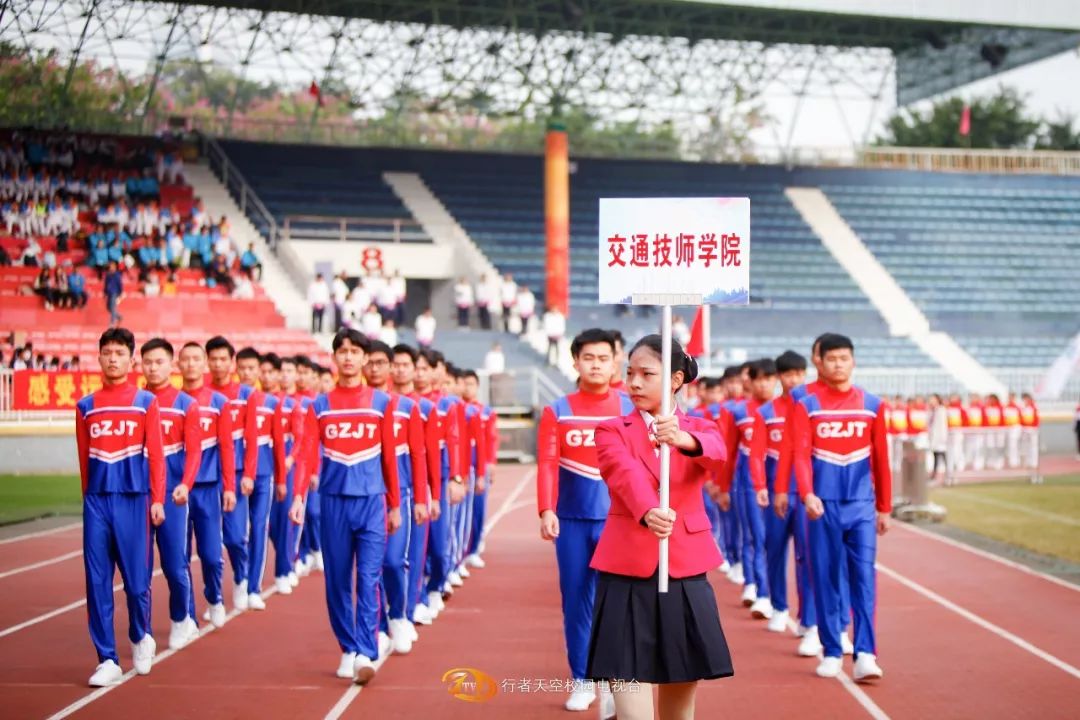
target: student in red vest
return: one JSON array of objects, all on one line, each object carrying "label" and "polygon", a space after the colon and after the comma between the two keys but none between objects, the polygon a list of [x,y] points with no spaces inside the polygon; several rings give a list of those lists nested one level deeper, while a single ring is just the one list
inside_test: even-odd
[{"label": "student in red vest", "polygon": [[1003,409],[1000,399],[996,394],[990,394],[984,407],[984,414],[986,429],[988,466],[998,470],[1003,469],[1005,462],[1005,437]]},{"label": "student in red vest", "polygon": [[[627,385],[635,410],[599,424],[595,436],[600,473],[609,489],[612,503],[590,567],[599,572],[586,675],[593,679],[637,681],[626,691],[612,684],[619,718],[653,718],[652,684],[658,684],[659,714],[662,718],[693,718],[698,681],[733,676],[733,668],[707,571],[718,566],[721,558],[712,536],[702,497],[703,486],[726,459],[724,442],[715,423],[676,412],[662,417],[662,337],[652,334],[639,341],[629,355]],[[697,377],[697,363],[673,340],[671,344],[672,394]],[[663,443],[670,447],[670,509],[660,509],[658,496],[660,447]],[[658,540],[667,538],[669,547],[669,592],[658,593]]]}]

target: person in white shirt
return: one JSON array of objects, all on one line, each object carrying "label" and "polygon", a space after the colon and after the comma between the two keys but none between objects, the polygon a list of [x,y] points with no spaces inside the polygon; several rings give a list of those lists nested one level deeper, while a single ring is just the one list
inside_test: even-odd
[{"label": "person in white shirt", "polygon": [[361,278],[361,282],[357,283],[350,295],[348,304],[356,308],[358,318],[374,300]]},{"label": "person in white shirt", "polygon": [[490,305],[494,302],[495,296],[491,293],[492,289],[488,282],[486,274],[481,274],[480,278],[477,284],[475,294],[475,304],[477,308],[479,322],[481,329],[487,330],[491,330],[491,312]]},{"label": "person in white shirt", "polygon": [[394,319],[396,327],[404,324],[405,303],[407,294],[407,285],[406,280],[401,274],[400,270],[396,270],[389,280],[389,282],[394,291],[396,298],[396,303],[395,307],[396,311]]},{"label": "person in white shirt", "polygon": [[947,466],[946,462],[949,442],[947,410],[941,396],[937,394],[932,394],[928,402],[931,412],[929,426],[929,448],[933,454],[933,482],[937,485],[943,485]]},{"label": "person in white shirt", "polygon": [[529,322],[535,313],[536,301],[535,297],[531,291],[527,286],[519,286],[519,292],[517,298],[517,310],[520,317],[521,325],[520,334],[525,335],[529,329]]},{"label": "person in white shirt", "polygon": [[430,308],[426,308],[421,315],[417,317],[415,324],[415,331],[417,342],[421,347],[430,347],[434,341],[437,323]]},{"label": "person in white shirt", "polygon": [[565,316],[556,308],[550,307],[544,314],[542,320],[543,331],[548,339],[547,360],[549,365],[556,366],[559,356],[559,344],[566,331],[566,323]]},{"label": "person in white shirt", "polygon": [[346,280],[347,276],[344,270],[334,277],[332,285],[332,296],[335,309],[334,332],[340,330],[343,324],[344,316],[344,307],[349,295],[349,289]]},{"label": "person in white shirt", "polygon": [[691,334],[690,330],[685,320],[680,316],[675,316],[672,323],[672,336],[684,347],[688,344]]},{"label": "person in white shirt", "polygon": [[330,288],[321,274],[317,274],[316,278],[308,288],[307,299],[312,308],[312,333],[321,333],[323,326],[323,320],[325,309],[330,303]]},{"label": "person in white shirt", "polygon": [[384,320],[392,320],[396,317],[398,300],[397,293],[390,282],[386,282],[379,289],[375,299],[379,310]]},{"label": "person in white shirt", "polygon": [[232,295],[232,297],[239,299],[254,299],[255,296],[254,287],[250,278],[244,274],[240,274],[237,279]]},{"label": "person in white shirt", "polygon": [[391,347],[393,347],[398,344],[398,334],[395,323],[392,319],[386,319],[383,324],[379,334],[378,339]]},{"label": "person in white shirt", "polygon": [[382,328],[382,317],[375,304],[371,304],[361,318],[361,332],[368,338],[373,340],[378,339]]},{"label": "person in white shirt", "polygon": [[511,316],[516,307],[518,291],[518,287],[511,274],[508,273],[504,275],[500,288],[500,297],[502,308],[502,318],[505,332],[511,332],[510,328]]},{"label": "person in white shirt", "polygon": [[505,372],[505,356],[499,343],[494,343],[492,347],[486,354],[484,360],[484,369],[492,375],[501,374]]},{"label": "person in white shirt", "polygon": [[470,320],[469,317],[471,309],[474,304],[474,298],[473,289],[467,278],[462,277],[454,287],[454,299],[457,310],[458,327],[463,328],[468,328]]}]

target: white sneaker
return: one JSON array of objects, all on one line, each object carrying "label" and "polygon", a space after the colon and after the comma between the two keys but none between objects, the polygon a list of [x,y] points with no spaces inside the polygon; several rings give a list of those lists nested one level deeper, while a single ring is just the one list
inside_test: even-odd
[{"label": "white sneaker", "polygon": [[737,585],[741,585],[745,583],[745,579],[743,573],[741,563],[736,563],[732,565],[727,576],[730,582]]},{"label": "white sneaker", "polygon": [[170,649],[176,650],[180,649],[197,637],[199,632],[198,627],[192,618],[188,617],[179,622],[172,622],[170,631],[168,644]]},{"label": "white sneaker", "polygon": [[94,687],[104,687],[113,685],[119,682],[123,678],[123,673],[121,669],[113,660],[109,659],[99,664],[90,678],[88,682],[89,686]]},{"label": "white sneaker", "polygon": [[751,614],[754,619],[771,619],[774,613],[770,598],[759,598],[752,603],[751,608]]},{"label": "white sneaker", "polygon": [[299,575],[294,571],[290,571],[287,577],[289,583],[291,587],[297,587],[299,584]]},{"label": "white sneaker", "polygon": [[856,659],[853,672],[853,677],[855,681],[860,682],[868,680],[879,679],[883,677],[883,671],[876,661],[876,655],[868,653],[859,653]]},{"label": "white sneaker", "polygon": [[451,587],[461,587],[463,584],[463,580],[459,574],[456,570],[452,571],[448,574],[448,581]]},{"label": "white sneaker", "polygon": [[407,654],[411,651],[413,639],[410,631],[411,623],[404,619],[393,619],[389,621],[390,635],[393,653],[401,655]]},{"label": "white sneaker", "polygon": [[293,590],[293,585],[289,582],[288,577],[279,577],[275,579],[275,585],[274,583],[275,590],[278,594],[285,595],[291,594]]},{"label": "white sneaker", "polygon": [[744,607],[751,607],[757,600],[756,584],[745,585],[741,598],[742,603]]},{"label": "white sneaker", "polygon": [[780,611],[774,611],[767,625],[767,631],[778,633],[783,633],[787,631],[787,629],[789,614],[787,610],[782,610]]},{"label": "white sneaker", "polygon": [[811,628],[806,627],[800,622],[798,625],[796,632],[796,636],[801,638],[806,635]]},{"label": "white sneaker", "polygon": [[815,672],[819,677],[828,678],[834,678],[838,676],[842,669],[842,658],[836,657],[824,657],[817,667]]},{"label": "white sneaker", "polygon": [[313,561],[310,556],[303,559],[298,559],[295,564],[294,569],[295,573],[300,577],[305,577],[309,575],[311,571],[311,564]]},{"label": "white sneaker", "polygon": [[445,609],[445,604],[440,593],[436,591],[432,591],[428,593],[428,599],[427,606],[432,620],[434,620],[443,609]]},{"label": "white sneaker", "polygon": [[486,563],[478,553],[473,553],[466,557],[465,564],[472,568],[481,569],[486,568]]},{"label": "white sneaker", "polygon": [[353,672],[352,676],[355,684],[364,686],[374,678],[376,671],[373,661],[365,656],[357,654],[354,659],[353,666]]},{"label": "white sneaker", "polygon": [[718,572],[726,575],[730,572],[731,568],[731,564],[725,559],[724,562],[717,568]]},{"label": "white sneaker", "polygon": [[616,709],[614,697],[608,682],[603,682],[600,686],[600,692],[599,696],[600,702],[599,713],[601,720],[612,720],[616,715]]},{"label": "white sneaker", "polygon": [[266,605],[260,594],[253,593],[248,596],[248,608],[254,610],[260,611],[266,609]]},{"label": "white sneaker", "polygon": [[841,643],[842,653],[845,655],[854,655],[854,646],[846,631],[841,633]]},{"label": "white sneaker", "polygon": [[565,709],[569,711],[582,712],[588,710],[591,705],[596,699],[596,695],[593,683],[585,681],[578,681],[575,685],[577,689],[573,690],[565,704]]},{"label": "white sneaker", "polygon": [[464,562],[457,567],[457,572],[460,577],[467,580],[471,575]]},{"label": "white sneaker", "polygon": [[354,664],[356,655],[353,653],[343,653],[339,666],[335,673],[337,677],[347,679],[354,678]]},{"label": "white sneaker", "polygon": [[233,603],[233,607],[238,610],[248,610],[248,595],[246,582],[247,581],[234,585]]},{"label": "white sneaker", "polygon": [[414,610],[412,620],[414,624],[427,625],[431,625],[433,619],[430,611],[425,604],[417,604]]},{"label": "white sneaker", "polygon": [[217,603],[209,607],[206,614],[206,618],[214,627],[219,628],[225,624],[226,620],[226,611],[223,603]]},{"label": "white sneaker", "polygon": [[[388,634],[380,631],[378,635],[378,657],[382,658],[388,655],[393,650],[393,642]],[[358,658],[363,657],[358,654]]]},{"label": "white sneaker", "polygon": [[315,570],[322,572],[324,570],[324,566],[323,555],[321,551],[317,551],[313,553],[314,557],[314,562],[313,566]]},{"label": "white sneaker", "polygon": [[821,644],[816,626],[808,629],[802,638],[798,646],[797,655],[804,657],[816,657],[822,652],[823,648]]},{"label": "white sneaker", "polygon": [[132,643],[133,662],[136,673],[142,675],[146,675],[150,673],[156,652],[156,642],[150,634],[146,634],[138,643]]}]

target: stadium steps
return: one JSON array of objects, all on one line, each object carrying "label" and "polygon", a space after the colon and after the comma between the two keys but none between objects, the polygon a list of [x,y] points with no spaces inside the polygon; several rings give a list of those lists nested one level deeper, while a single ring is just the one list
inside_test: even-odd
[{"label": "stadium steps", "polygon": [[927,355],[967,387],[975,391],[1004,393],[1004,385],[988,370],[954,340],[948,333],[931,330],[929,320],[863,242],[819,188],[788,187],[785,194],[839,264],[844,268],[887,322],[892,336],[907,336]]},{"label": "stadium steps", "polygon": [[244,214],[224,186],[206,164],[188,164],[185,168],[185,177],[194,190],[196,195],[202,199],[207,213],[215,219],[223,215],[228,217],[237,247],[242,253],[252,242],[263,266],[261,284],[285,320],[288,327],[299,328],[310,328],[311,312],[306,300],[305,288],[299,286],[267,244],[264,238]]}]

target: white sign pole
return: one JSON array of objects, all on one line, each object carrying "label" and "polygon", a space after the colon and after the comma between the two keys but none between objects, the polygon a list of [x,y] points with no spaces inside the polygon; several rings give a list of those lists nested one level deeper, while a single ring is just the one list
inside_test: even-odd
[{"label": "white sign pole", "polygon": [[[662,392],[661,417],[672,416],[672,389],[671,385],[672,307],[665,303],[662,307],[662,325],[661,329],[662,347]],[[668,511],[670,504],[670,445],[665,443],[660,446],[659,508],[664,511]],[[669,576],[669,539],[659,539],[658,590],[661,594],[668,592]]]}]

